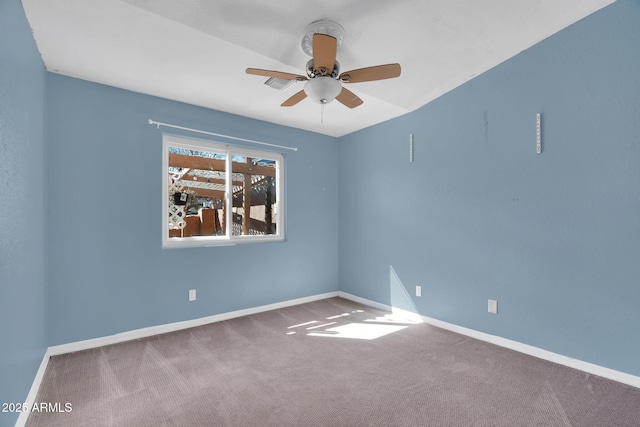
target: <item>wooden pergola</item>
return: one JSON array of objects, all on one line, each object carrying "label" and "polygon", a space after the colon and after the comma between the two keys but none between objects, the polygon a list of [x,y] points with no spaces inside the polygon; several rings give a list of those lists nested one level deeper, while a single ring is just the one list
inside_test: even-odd
[{"label": "wooden pergola", "polygon": [[[276,175],[275,167],[255,164],[252,158],[246,157],[244,162],[238,162],[232,161],[232,186],[233,190],[232,199],[233,207],[243,207],[242,223],[242,234],[249,234],[251,228],[256,228],[261,222],[251,218],[251,206],[265,206],[265,220],[262,227],[266,230],[272,230],[273,225],[271,218],[272,205],[275,198],[270,185]],[[226,161],[222,159],[211,158],[185,154],[169,153],[169,167],[181,169],[183,173],[177,183],[185,189],[194,192],[197,197],[207,198],[220,201],[222,208],[226,207],[225,188]],[[224,224],[224,217],[221,222]]]}]

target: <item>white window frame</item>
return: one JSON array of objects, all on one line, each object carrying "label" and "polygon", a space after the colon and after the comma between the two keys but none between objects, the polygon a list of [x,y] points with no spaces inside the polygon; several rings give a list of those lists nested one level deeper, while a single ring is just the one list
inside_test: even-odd
[{"label": "white window frame", "polygon": [[[256,150],[217,142],[167,134],[163,134],[162,193],[162,248],[225,246],[243,243],[274,242],[285,240],[284,173],[284,157],[281,153]],[[226,155],[225,194],[226,205],[228,210],[225,214],[225,235],[213,236],[169,237],[169,172],[169,147],[181,148],[199,151],[210,151]],[[255,158],[263,158],[276,161],[275,173],[276,177],[276,194],[275,203],[277,207],[276,224],[276,233],[263,235],[232,235],[232,211],[233,207],[232,174],[232,158],[236,155]]]}]

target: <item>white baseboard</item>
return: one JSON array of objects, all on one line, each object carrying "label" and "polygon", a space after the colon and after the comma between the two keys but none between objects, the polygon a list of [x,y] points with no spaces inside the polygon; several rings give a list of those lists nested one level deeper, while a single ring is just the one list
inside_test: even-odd
[{"label": "white baseboard", "polygon": [[[423,322],[447,330],[529,355],[595,375],[639,388],[640,388],[640,377],[573,358],[515,341],[481,332],[414,313],[413,314],[421,317]],[[387,311],[408,313],[404,310],[398,309],[391,306],[363,298],[344,292],[340,291],[337,296],[365,305]]]},{"label": "white baseboard", "polygon": [[190,328],[235,318],[306,303],[338,296],[338,291],[321,294],[245,309],[223,313],[206,317],[156,326],[138,329],[103,337],[80,341],[49,347],[48,352],[49,356],[57,355],[99,347],[151,336]]},{"label": "white baseboard", "polygon": [[[39,388],[45,373],[50,357],[49,350],[47,349],[39,367],[27,397],[24,402],[27,408],[31,408],[35,402]],[[20,414],[16,422],[15,427],[21,427],[25,426],[27,420],[30,413],[29,411],[24,411],[20,413]]]}]

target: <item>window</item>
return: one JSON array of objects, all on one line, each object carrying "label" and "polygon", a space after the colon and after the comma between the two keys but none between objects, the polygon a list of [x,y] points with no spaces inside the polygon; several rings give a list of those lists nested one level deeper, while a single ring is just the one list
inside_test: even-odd
[{"label": "window", "polygon": [[278,153],[265,152],[164,134],[163,142],[163,247],[179,247],[225,245],[239,243],[284,240],[283,177],[283,156]]}]

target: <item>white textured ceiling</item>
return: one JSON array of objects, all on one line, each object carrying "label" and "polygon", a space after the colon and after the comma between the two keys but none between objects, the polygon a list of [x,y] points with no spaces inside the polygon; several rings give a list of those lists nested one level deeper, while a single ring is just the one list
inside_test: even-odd
[{"label": "white textured ceiling", "polygon": [[[333,0],[316,1],[280,0],[267,2],[257,0],[22,0],[45,66],[49,71],[113,86],[333,136],[340,136],[412,111],[580,19],[613,2],[609,0]],[[245,74],[245,68],[252,67],[302,74],[308,58],[300,46],[305,27],[318,19],[333,19],[345,28],[344,40],[337,57],[342,71],[395,62],[402,65],[402,75],[395,79],[347,85],[365,104],[352,110],[335,101],[325,106],[323,124],[320,119],[320,106],[307,99],[292,107],[279,107],[282,102],[302,88],[303,83],[297,83],[281,92],[263,84],[266,78]]]}]

